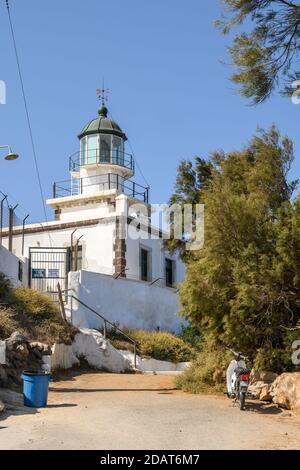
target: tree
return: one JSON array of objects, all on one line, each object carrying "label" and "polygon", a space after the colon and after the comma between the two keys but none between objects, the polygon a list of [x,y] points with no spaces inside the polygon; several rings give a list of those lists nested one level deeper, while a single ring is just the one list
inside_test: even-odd
[{"label": "tree", "polygon": [[255,104],[265,101],[276,87],[283,81],[285,91],[291,91],[291,82],[300,78],[300,71],[297,67],[300,50],[300,4],[292,0],[223,0],[229,12],[229,17],[220,20],[216,23],[226,35],[233,27],[243,24],[249,19],[254,23],[253,29],[248,33],[244,32],[237,34],[234,38],[232,46],[228,48],[233,62],[238,71],[230,77],[239,87],[239,91],[241,95],[252,99]]},{"label": "tree", "polygon": [[[194,205],[200,202],[201,191],[212,177],[213,169],[213,161],[208,161],[200,157],[196,156],[193,162],[189,160],[182,160],[178,167],[176,181],[173,194],[170,198],[169,203],[169,207],[175,204],[181,206],[182,210],[185,204],[190,204]],[[185,242],[184,238],[180,240],[173,238],[172,235],[175,229],[175,223],[179,223],[171,216],[170,224],[171,234],[171,238],[165,241],[165,245],[171,252],[178,251],[183,259],[186,259],[190,253],[187,253],[185,249]],[[184,232],[183,227],[181,227],[183,234]]]},{"label": "tree", "polygon": [[288,182],[288,174],[293,158],[293,143],[287,138],[282,138],[277,128],[273,127],[267,131],[260,131],[243,150],[224,154],[218,166],[214,165],[213,177],[201,191],[200,201],[205,204],[205,246],[188,259],[186,277],[180,291],[183,314],[200,329],[203,335],[213,339],[215,346],[231,346],[248,354],[257,367],[270,367],[279,371],[289,363],[286,357],[288,329],[297,326],[300,316],[300,199],[293,202],[291,198],[297,182]]}]

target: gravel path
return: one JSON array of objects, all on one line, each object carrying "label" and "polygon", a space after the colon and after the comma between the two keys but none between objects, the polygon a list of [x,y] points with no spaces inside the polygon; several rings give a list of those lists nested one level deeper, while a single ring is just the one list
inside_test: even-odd
[{"label": "gravel path", "polygon": [[0,449],[149,449],[290,449],[300,449],[300,420],[278,410],[273,406],[250,402],[247,411],[241,412],[237,407],[233,407],[230,400],[220,397],[190,395],[174,389],[174,377],[159,375],[123,375],[95,373],[89,373],[76,376],[69,376],[51,384],[48,408],[36,410],[22,407],[9,409],[7,414],[0,422]]}]

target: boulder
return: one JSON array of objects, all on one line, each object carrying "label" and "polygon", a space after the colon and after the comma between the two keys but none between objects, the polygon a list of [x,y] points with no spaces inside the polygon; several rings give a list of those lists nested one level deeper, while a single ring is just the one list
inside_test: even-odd
[{"label": "boulder", "polygon": [[5,407],[4,403],[0,400],[0,413],[4,412],[5,411]]},{"label": "boulder", "polygon": [[264,401],[272,401],[272,397],[270,393],[271,385],[269,384],[265,384],[261,390],[259,397],[259,400]]},{"label": "boulder", "polygon": [[256,383],[259,382],[263,382],[267,384],[270,384],[274,382],[278,376],[279,375],[270,371],[252,371],[250,375],[250,383],[251,385]]},{"label": "boulder", "polygon": [[265,382],[261,381],[257,381],[257,382],[250,384],[248,390],[253,396],[255,399],[259,399],[260,397],[260,395],[263,389],[267,385]]},{"label": "boulder", "polygon": [[0,392],[0,399],[4,402],[9,405],[16,406],[23,406],[23,395],[15,391],[8,389],[2,389],[1,387]]},{"label": "boulder", "polygon": [[28,344],[28,340],[24,335],[17,331],[16,330],[6,341],[6,346],[8,350],[12,350],[15,349],[16,346],[22,344]]},{"label": "boulder", "polygon": [[30,345],[31,349],[35,351],[39,351],[40,355],[40,357],[43,356],[48,356],[52,354],[52,351],[50,346],[46,344],[39,342],[31,342]]},{"label": "boulder", "polygon": [[295,373],[284,373],[278,377],[270,387],[270,394],[272,398],[274,403],[283,408],[294,411],[296,414],[300,415],[300,372]]},{"label": "boulder", "polygon": [[0,365],[0,387],[5,387],[7,384],[8,379],[6,369],[4,367]]},{"label": "boulder", "polygon": [[17,344],[15,351],[22,360],[26,360],[29,355],[29,351],[26,343],[24,344]]}]

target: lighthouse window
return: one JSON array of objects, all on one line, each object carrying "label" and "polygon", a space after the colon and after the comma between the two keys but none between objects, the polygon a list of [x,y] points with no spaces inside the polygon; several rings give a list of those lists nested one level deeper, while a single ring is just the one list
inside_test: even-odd
[{"label": "lighthouse window", "polygon": [[121,138],[117,136],[113,136],[112,139],[112,163],[114,164],[123,165],[123,160],[124,160],[123,156],[122,145],[122,140]]},{"label": "lighthouse window", "polygon": [[92,136],[88,136],[88,147],[87,164],[93,164],[97,163],[98,159],[97,160],[98,152],[98,136],[96,135],[90,135]]},{"label": "lighthouse window", "polygon": [[101,135],[100,138],[100,162],[110,163],[111,145],[111,136],[109,135]]},{"label": "lighthouse window", "polygon": [[80,157],[81,165],[84,165],[86,161],[86,148],[87,146],[86,142],[86,138],[83,138],[81,141],[81,153]]}]

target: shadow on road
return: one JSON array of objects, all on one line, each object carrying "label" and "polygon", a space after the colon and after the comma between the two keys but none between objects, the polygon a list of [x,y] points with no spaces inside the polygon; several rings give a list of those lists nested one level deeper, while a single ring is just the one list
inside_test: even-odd
[{"label": "shadow on road", "polygon": [[48,404],[46,408],[61,408],[74,407],[78,406],[77,404],[69,403],[64,403],[60,404]]},{"label": "shadow on road", "polygon": [[[30,415],[35,414],[40,412],[38,410],[34,408],[30,408],[23,406],[7,405],[6,403],[6,409],[0,416],[0,422],[5,420],[6,419],[10,416],[15,416]],[[6,428],[0,426],[0,430]]]},{"label": "shadow on road", "polygon": [[273,415],[277,415],[282,413],[282,410],[277,407],[276,405],[264,402],[248,402],[246,405],[246,410],[252,412],[260,414]]},{"label": "shadow on road", "polygon": [[113,389],[105,388],[57,388],[51,387],[50,386],[49,391],[57,393],[82,393],[105,392],[159,392],[163,393],[170,392],[177,390],[176,388],[160,388],[156,389],[152,388],[117,388]]}]

